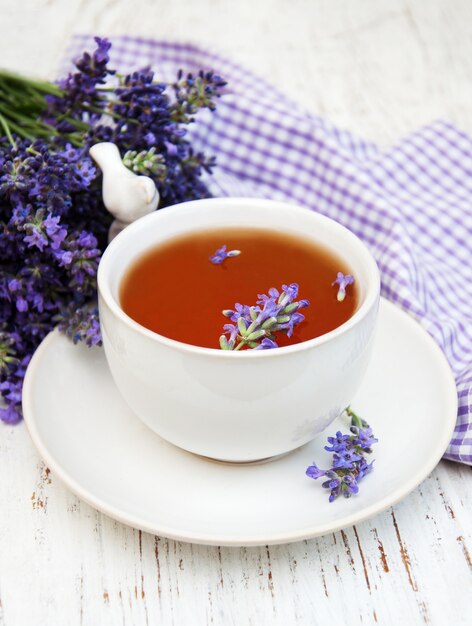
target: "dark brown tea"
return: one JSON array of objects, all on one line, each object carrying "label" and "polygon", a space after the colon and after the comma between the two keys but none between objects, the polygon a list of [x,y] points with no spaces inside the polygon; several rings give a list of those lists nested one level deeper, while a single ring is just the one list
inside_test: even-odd
[{"label": "dark brown tea", "polygon": [[[277,333],[276,340],[279,346],[291,345],[317,337],[341,325],[351,317],[357,306],[358,290],[356,284],[348,286],[345,301],[337,301],[337,286],[332,284],[339,271],[348,274],[350,269],[332,253],[307,239],[270,230],[250,228],[225,228],[216,230],[202,231],[179,237],[157,246],[146,253],[133,264],[124,277],[120,291],[120,303],[124,311],[139,324],[166,337],[197,346],[219,348],[219,338],[223,331],[223,325],[230,321],[222,315],[222,309],[233,309],[236,302],[251,306],[256,304],[258,294],[267,293],[272,286],[281,291],[282,284],[299,283],[299,299],[308,299],[311,305],[301,311],[306,319],[297,326],[291,339],[281,332]],[[227,259],[220,265],[213,265],[208,258],[225,243],[228,250],[237,249],[242,252],[239,256]]]}]

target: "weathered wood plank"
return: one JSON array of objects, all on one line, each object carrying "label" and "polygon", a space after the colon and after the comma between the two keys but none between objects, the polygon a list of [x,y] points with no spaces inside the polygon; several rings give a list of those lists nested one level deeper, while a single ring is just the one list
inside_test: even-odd
[{"label": "weathered wood plank", "polygon": [[326,623],[327,619],[346,624],[389,623],[392,617],[412,623],[436,623],[437,616],[447,616],[460,625],[464,617],[471,577],[470,469],[444,462],[404,501],[370,521],[325,537],[289,545],[253,548],[218,548],[179,543],[128,528],[90,508],[67,491],[36,456],[23,426],[1,432],[0,452],[5,474],[15,479],[2,482],[2,503],[9,502],[2,515],[0,584],[4,625],[34,623],[39,615],[67,619],[69,624],[123,623],[248,624]]}]

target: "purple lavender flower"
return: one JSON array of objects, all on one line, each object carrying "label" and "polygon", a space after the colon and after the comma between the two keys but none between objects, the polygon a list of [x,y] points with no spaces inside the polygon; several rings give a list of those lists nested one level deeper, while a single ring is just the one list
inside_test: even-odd
[{"label": "purple lavender flower", "polygon": [[193,116],[199,108],[207,108],[212,110],[216,109],[214,99],[220,97],[222,89],[227,83],[218,75],[210,71],[206,72],[201,71],[195,76],[190,73],[185,76],[181,70],[178,75],[176,83],[173,85],[175,94],[175,103],[173,113],[173,118],[186,123],[193,121]]},{"label": "purple lavender flower", "polygon": [[286,332],[288,337],[292,337],[294,327],[300,323],[305,319],[305,316],[299,313],[295,312],[288,316],[289,318],[286,322],[278,323],[275,330],[282,330]]},{"label": "purple lavender flower", "polygon": [[44,248],[47,245],[48,241],[47,237],[37,228],[33,227],[30,232],[30,234],[24,237],[23,241],[30,247],[35,246],[42,252]]},{"label": "purple lavender flower", "polygon": [[258,350],[260,350],[273,349],[278,347],[278,344],[274,341],[266,337],[264,338],[263,338],[260,344],[253,349]]},{"label": "purple lavender flower", "polygon": [[345,435],[342,434],[341,431],[337,431],[335,437],[328,437],[327,440],[330,446],[325,446],[324,449],[329,452],[334,452],[339,453],[345,451],[350,442],[351,436],[347,434]]},{"label": "purple lavender flower", "polygon": [[366,428],[359,428],[355,427],[351,427],[351,432],[357,435],[353,441],[355,445],[360,447],[361,449],[370,452],[372,445],[378,442],[378,439],[374,437],[371,427],[369,426]]},{"label": "purple lavender flower", "polygon": [[353,276],[349,274],[345,276],[342,272],[338,272],[337,277],[332,283],[333,286],[337,284],[338,286],[337,301],[341,302],[345,299],[346,293],[346,287],[351,284],[354,284],[355,280]]},{"label": "purple lavender flower", "polygon": [[316,479],[327,474],[328,470],[323,470],[319,469],[315,463],[313,465],[308,467],[306,471],[306,475],[311,478]]},{"label": "purple lavender flower", "polygon": [[336,470],[331,470],[326,472],[326,476],[329,476],[329,480],[322,483],[323,488],[330,489],[329,502],[332,502],[341,494],[348,499],[352,495],[358,493],[359,488],[357,483],[359,479],[354,473],[342,473]]},{"label": "purple lavender flower", "polygon": [[42,223],[42,227],[51,243],[51,247],[54,249],[58,249],[66,237],[67,235],[67,230],[61,227],[60,222],[60,216],[53,217],[50,212]]},{"label": "purple lavender flower", "polygon": [[223,328],[224,332],[229,334],[229,338],[227,340],[224,334],[220,338],[220,345],[221,349],[232,350],[234,349],[238,335],[239,330],[237,325],[229,324],[225,324]]},{"label": "purple lavender flower", "polygon": [[239,304],[241,303],[235,303],[235,310],[223,310],[222,312],[224,316],[229,318],[232,322],[237,322],[239,317],[244,317],[251,324],[250,310],[250,306]]},{"label": "purple lavender flower", "polygon": [[[332,471],[329,471],[325,473],[330,479],[322,483],[322,487],[330,490],[329,502],[333,502],[337,498],[340,493],[342,481],[342,477],[339,477],[336,473]],[[309,477],[316,478],[315,476],[311,476]]]},{"label": "purple lavender flower", "polygon": [[358,483],[369,473],[373,470],[373,460],[369,465],[364,455],[372,452],[370,445],[379,441],[373,436],[371,427],[348,407],[345,412],[351,419],[351,435],[345,435],[338,431],[334,437],[328,437],[329,446],[325,446],[325,451],[334,452],[332,466],[329,470],[321,470],[315,463],[307,468],[306,475],[311,478],[316,479],[324,475],[327,479],[322,483],[322,487],[330,490],[329,502],[333,502],[341,494],[347,498],[359,491]]},{"label": "purple lavender flower", "polygon": [[354,473],[351,474],[346,474],[342,476],[340,488],[344,496],[349,498],[353,494],[358,494],[359,488],[356,481],[356,477]]},{"label": "purple lavender flower", "polygon": [[298,302],[292,302],[298,294],[299,285],[293,282],[290,286],[283,285],[281,292],[274,288],[269,289],[268,295],[259,293],[257,305],[251,307],[237,303],[234,310],[224,310],[223,315],[230,318],[235,324],[225,324],[223,332],[231,334],[228,342],[220,338],[220,345],[222,349],[238,350],[244,347],[255,349],[271,349],[278,346],[274,340],[276,332],[285,332],[288,337],[292,336],[294,327],[306,318],[296,310],[309,305],[309,300],[302,300]]},{"label": "purple lavender flower", "polygon": [[372,461],[369,465],[367,462],[365,458],[362,458],[357,468],[358,473],[357,480],[361,480],[364,476],[373,471],[373,465],[374,461]]},{"label": "purple lavender flower", "polygon": [[259,304],[264,305],[266,301],[271,300],[275,302],[279,297],[280,295],[279,291],[275,288],[270,288],[268,291],[268,295],[264,294],[258,294],[258,299],[257,304]]},{"label": "purple lavender flower", "polygon": [[299,288],[298,284],[294,283],[287,285],[282,285],[282,292],[277,302],[280,305],[284,307],[288,306],[293,300],[297,297]]},{"label": "purple lavender flower", "polygon": [[97,88],[106,82],[107,77],[115,73],[107,67],[109,60],[108,52],[111,47],[111,43],[107,39],[94,37],[97,47],[93,54],[86,52],[75,63],[78,72],[70,73],[66,78],[59,81],[60,95],[47,95],[45,98],[48,108],[44,115],[45,121],[56,127],[62,132],[74,132],[77,127],[77,121],[81,121],[84,109],[88,111],[88,118],[90,122],[95,122],[100,119],[106,104]]},{"label": "purple lavender flower", "polygon": [[57,321],[59,330],[63,331],[75,344],[83,340],[89,347],[102,344],[101,334],[97,308],[90,308],[89,306],[79,307],[74,306],[74,304],[70,304],[66,309],[56,316],[55,321]]},{"label": "purple lavender flower", "polygon": [[213,255],[209,257],[210,262],[214,264],[222,264],[225,259],[228,258],[235,257],[241,254],[241,250],[233,250],[227,251],[227,246],[223,245],[221,248],[217,249]]},{"label": "purple lavender flower", "polygon": [[0,409],[0,420],[12,423],[21,419],[21,389],[27,364],[37,346],[56,324],[73,340],[96,346],[101,342],[98,316],[95,309],[97,269],[101,254],[107,244],[107,234],[112,218],[103,208],[97,171],[88,155],[89,146],[98,141],[111,141],[117,144],[122,155],[134,155],[132,164],[151,175],[159,190],[163,206],[210,195],[201,175],[203,171],[211,172],[215,158],[194,151],[186,138],[187,128],[200,108],[213,109],[224,85],[220,77],[208,72],[176,79],[177,98],[168,96],[169,86],[156,81],[152,71],[146,69],[124,76],[117,76],[118,88],[104,85],[116,71],[109,68],[110,41],[96,37],[96,49],[77,60],[76,70],[56,85],[2,74],[2,121],[11,126],[0,141],[0,393],[6,406]]},{"label": "purple lavender flower", "polygon": [[0,407],[0,420],[6,423],[11,425],[16,424],[22,419],[22,415],[19,407],[12,404],[7,404],[7,406],[3,408]]},{"label": "purple lavender flower", "polygon": [[338,469],[354,469],[356,462],[360,461],[363,458],[361,454],[356,453],[355,448],[351,447],[343,450],[338,453],[333,453],[333,463],[332,467]]}]

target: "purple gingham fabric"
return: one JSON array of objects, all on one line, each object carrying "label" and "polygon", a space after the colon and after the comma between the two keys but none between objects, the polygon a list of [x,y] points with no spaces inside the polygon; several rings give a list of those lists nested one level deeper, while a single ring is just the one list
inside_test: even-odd
[{"label": "purple gingham fabric", "polygon": [[[355,232],[370,248],[381,269],[383,295],[415,317],[443,349],[455,374],[459,400],[457,426],[444,458],[472,464],[472,139],[449,123],[438,121],[416,132],[389,150],[382,150],[334,127],[325,120],[302,109],[268,83],[227,59],[196,46],[126,37],[114,37],[111,64],[122,71],[152,65],[159,80],[172,81],[178,69],[195,72],[201,69],[213,69],[228,81],[226,93],[218,102],[217,113],[204,112],[192,129],[191,139],[197,149],[216,155],[218,166],[207,184],[214,195],[263,197],[299,203],[335,219]],[[70,60],[93,46],[90,36],[77,36],[67,54]]]}]

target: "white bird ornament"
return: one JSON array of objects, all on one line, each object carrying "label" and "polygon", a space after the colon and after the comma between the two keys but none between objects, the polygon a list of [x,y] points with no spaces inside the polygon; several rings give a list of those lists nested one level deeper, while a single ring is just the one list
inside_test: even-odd
[{"label": "white bird ornament", "polygon": [[103,201],[106,208],[115,218],[109,230],[108,238],[110,242],[124,227],[143,216],[154,211],[157,207],[160,199],[158,191],[153,180],[149,177],[135,174],[123,164],[118,147],[112,142],[101,142],[92,146],[89,151],[90,155],[100,168],[103,174],[102,193]]}]

